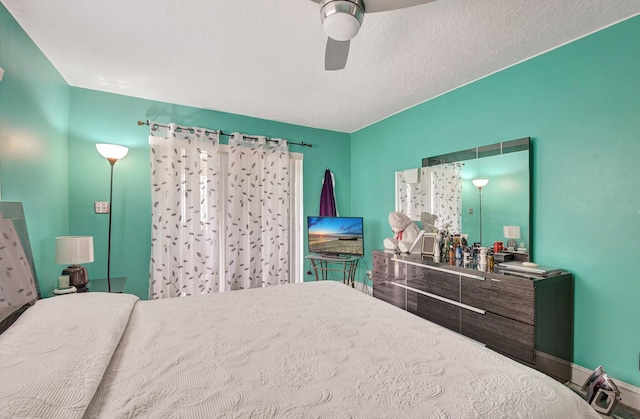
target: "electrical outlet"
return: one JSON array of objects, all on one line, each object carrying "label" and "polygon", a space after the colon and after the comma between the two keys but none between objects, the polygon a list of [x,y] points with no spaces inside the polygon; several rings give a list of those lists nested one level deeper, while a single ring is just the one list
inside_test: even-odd
[{"label": "electrical outlet", "polygon": [[473,215],[474,211],[474,210],[473,208],[469,208],[468,213],[470,214],[468,215]]},{"label": "electrical outlet", "polygon": [[371,270],[367,270],[367,275],[370,279],[371,278],[371,274],[372,274]]},{"label": "electrical outlet", "polygon": [[94,210],[96,214],[108,214],[110,210],[108,201],[94,201]]}]

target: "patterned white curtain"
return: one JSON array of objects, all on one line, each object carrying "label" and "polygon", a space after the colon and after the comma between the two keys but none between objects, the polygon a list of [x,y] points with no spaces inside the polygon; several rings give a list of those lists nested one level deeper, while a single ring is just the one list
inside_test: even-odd
[{"label": "patterned white curtain", "polygon": [[152,182],[152,236],[149,297],[153,299],[218,292],[220,279],[218,264],[219,245],[218,218],[219,180],[219,139],[217,133],[199,129],[185,130],[172,123],[168,128],[154,126],[150,139]]},{"label": "patterned white curtain", "polygon": [[431,201],[432,213],[438,215],[436,226],[441,229],[447,227],[449,231],[453,233],[460,232],[461,227],[462,203],[462,179],[461,177],[462,167],[460,163],[450,163],[430,167],[431,177]]},{"label": "patterned white curtain", "polygon": [[427,168],[415,168],[396,172],[396,210],[404,213],[412,220],[417,221],[421,219],[422,212],[431,211],[429,200],[430,193],[428,181],[429,179],[429,173],[424,171]]},{"label": "patterned white curtain", "polygon": [[226,280],[225,289],[231,290],[262,287],[291,282],[289,262],[290,236],[290,161],[286,141],[278,139],[268,140],[264,137],[246,137],[235,132],[229,142],[227,194],[225,276]]}]

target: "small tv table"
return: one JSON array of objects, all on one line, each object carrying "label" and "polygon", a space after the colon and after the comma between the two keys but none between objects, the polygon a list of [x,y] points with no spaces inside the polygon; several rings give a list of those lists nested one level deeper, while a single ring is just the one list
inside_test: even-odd
[{"label": "small tv table", "polygon": [[305,258],[310,260],[315,273],[316,281],[320,280],[335,279],[332,274],[335,273],[342,275],[342,282],[355,288],[355,278],[360,257],[356,256],[338,257],[340,256],[330,256],[318,254],[312,254],[305,257]]}]

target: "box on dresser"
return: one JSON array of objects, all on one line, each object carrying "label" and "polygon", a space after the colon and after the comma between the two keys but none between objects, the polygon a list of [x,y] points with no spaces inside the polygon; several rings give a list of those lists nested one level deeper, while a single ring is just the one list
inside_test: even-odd
[{"label": "box on dresser", "polygon": [[503,354],[560,379],[569,380],[573,349],[573,278],[570,273],[560,270],[546,277],[527,277],[484,272],[472,269],[433,262],[432,258],[419,255],[398,255],[392,252],[373,250],[373,296],[478,341]]}]

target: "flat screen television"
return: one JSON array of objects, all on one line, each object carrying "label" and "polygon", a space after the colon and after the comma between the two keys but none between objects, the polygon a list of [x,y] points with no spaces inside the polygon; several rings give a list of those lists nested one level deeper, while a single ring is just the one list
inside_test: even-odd
[{"label": "flat screen television", "polygon": [[307,216],[308,238],[308,248],[309,252],[326,255],[339,256],[364,256],[363,227],[363,217],[331,217]]}]

